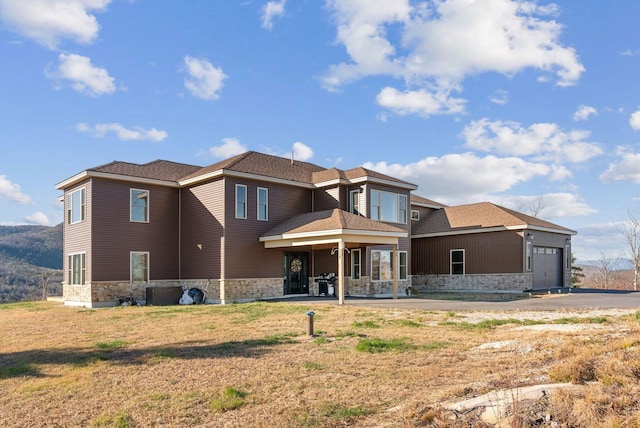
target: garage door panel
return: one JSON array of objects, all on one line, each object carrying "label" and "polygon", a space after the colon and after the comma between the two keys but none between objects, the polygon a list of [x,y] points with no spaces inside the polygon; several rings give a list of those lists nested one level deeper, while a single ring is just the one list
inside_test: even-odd
[{"label": "garage door panel", "polygon": [[559,287],[563,286],[562,260],[562,248],[534,247],[534,251],[533,260],[534,264],[533,269],[533,284],[534,288],[539,289]]}]

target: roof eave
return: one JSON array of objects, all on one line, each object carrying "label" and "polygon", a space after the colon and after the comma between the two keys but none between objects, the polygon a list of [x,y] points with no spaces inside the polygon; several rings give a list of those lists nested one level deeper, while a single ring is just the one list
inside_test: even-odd
[{"label": "roof eave", "polygon": [[139,177],[127,175],[108,173],[86,170],[68,179],[57,184],[55,189],[63,190],[89,178],[100,178],[112,180],[132,182],[134,183],[156,185],[176,188],[180,186],[176,181]]}]

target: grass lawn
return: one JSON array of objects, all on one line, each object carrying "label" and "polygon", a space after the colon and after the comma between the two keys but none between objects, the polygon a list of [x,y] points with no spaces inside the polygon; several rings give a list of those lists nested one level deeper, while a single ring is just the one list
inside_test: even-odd
[{"label": "grass lawn", "polygon": [[[496,313],[446,312],[376,309],[312,302],[307,303],[259,302],[247,304],[152,307],[121,307],[96,310],[66,307],[53,301],[0,305],[0,427],[187,427],[335,427],[492,426],[480,421],[481,408],[459,413],[445,408],[442,404],[511,388],[563,382],[577,385],[533,401],[517,400],[498,419],[513,426],[640,426],[640,312],[622,316],[569,312],[530,315],[526,312]],[[306,336],[308,310],[314,311],[314,337]]]}]

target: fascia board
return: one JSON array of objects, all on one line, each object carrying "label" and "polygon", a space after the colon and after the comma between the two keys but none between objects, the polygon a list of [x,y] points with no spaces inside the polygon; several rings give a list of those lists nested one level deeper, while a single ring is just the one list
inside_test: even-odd
[{"label": "fascia board", "polygon": [[342,234],[344,235],[333,235],[318,239],[308,238],[291,238],[271,239],[267,240],[261,238],[260,240],[264,242],[265,248],[280,248],[285,247],[308,246],[328,244],[332,244],[341,242],[350,243],[359,243],[383,245],[397,244],[399,236],[382,236],[376,235],[364,237],[362,234],[356,235]]},{"label": "fascia board", "polygon": [[428,208],[433,209],[442,209],[443,207],[444,206],[425,204],[426,203],[411,202],[410,205],[412,206]]},{"label": "fascia board", "polygon": [[402,188],[410,190],[417,190],[419,186],[409,183],[402,183],[394,181],[382,179],[380,178],[368,176],[363,176],[348,181],[352,184],[356,184],[364,182],[369,182],[382,185]]},{"label": "fascia board", "polygon": [[316,231],[312,232],[294,233],[260,237],[259,240],[263,242],[282,240],[293,240],[319,238],[323,237],[334,236],[344,240],[346,236],[368,237],[365,239],[370,239],[374,237],[405,238],[408,236],[408,232],[389,232],[369,231],[342,229],[334,229],[336,230]]},{"label": "fascia board", "polygon": [[176,188],[180,186],[175,181],[163,180],[139,177],[117,174],[106,173],[93,171],[84,171],[56,185],[56,189],[62,190],[82,181],[89,178],[101,178],[111,180],[124,181],[133,183],[155,185],[167,187],[172,187]]},{"label": "fascia board", "polygon": [[211,179],[223,176],[240,178],[253,180],[287,185],[306,188],[314,190],[315,186],[311,184],[297,181],[275,178],[262,175],[228,170],[221,169],[210,173],[191,178],[187,180],[179,181],[179,185],[183,187]]},{"label": "fascia board", "polygon": [[547,228],[538,226],[534,226],[523,224],[524,225],[508,226],[500,226],[487,228],[469,229],[464,230],[440,232],[412,235],[411,238],[424,238],[448,236],[454,236],[468,234],[473,234],[494,232],[507,231],[515,231],[528,229],[529,230],[534,230],[558,234],[571,235],[575,235],[578,233],[574,231],[565,231],[551,228]]}]

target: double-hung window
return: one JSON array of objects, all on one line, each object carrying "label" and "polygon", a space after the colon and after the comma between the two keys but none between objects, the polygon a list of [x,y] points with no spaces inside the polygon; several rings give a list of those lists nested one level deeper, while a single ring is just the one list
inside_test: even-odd
[{"label": "double-hung window", "polygon": [[[389,250],[375,250],[371,252],[371,275],[373,281],[387,281],[393,279],[393,252]],[[398,275],[399,280],[407,280],[407,251],[398,251],[398,264],[399,268]]]},{"label": "double-hung window", "polygon": [[348,194],[350,195],[349,210],[350,212],[356,214],[360,214],[360,190],[353,190]]},{"label": "double-hung window", "polygon": [[351,252],[351,279],[361,279],[361,249],[352,249]]},{"label": "double-hung window", "polygon": [[257,219],[263,221],[268,221],[268,189],[264,188],[257,188]]},{"label": "double-hung window", "polygon": [[85,263],[86,257],[85,253],[78,253],[74,254],[70,254],[68,257],[68,283],[72,285],[81,285],[85,283]]},{"label": "double-hung window", "polygon": [[145,223],[149,222],[149,190],[134,189],[130,189],[130,222],[136,222]]},{"label": "double-hung window", "polygon": [[451,275],[465,275],[465,250],[463,249],[450,250],[450,269]]},{"label": "double-hung window", "polygon": [[235,189],[236,198],[235,199],[235,217],[239,219],[247,219],[247,186],[245,185],[236,184]]},{"label": "double-hung window", "polygon": [[86,210],[86,188],[81,188],[70,193],[68,201],[68,223],[70,224],[79,222],[85,220]]},{"label": "double-hung window", "polygon": [[372,190],[370,194],[371,219],[387,222],[400,223],[407,223],[407,196],[405,195],[389,192],[376,190]]},{"label": "double-hung window", "polygon": [[130,252],[130,273],[131,283],[145,283],[149,281],[149,252]]}]

